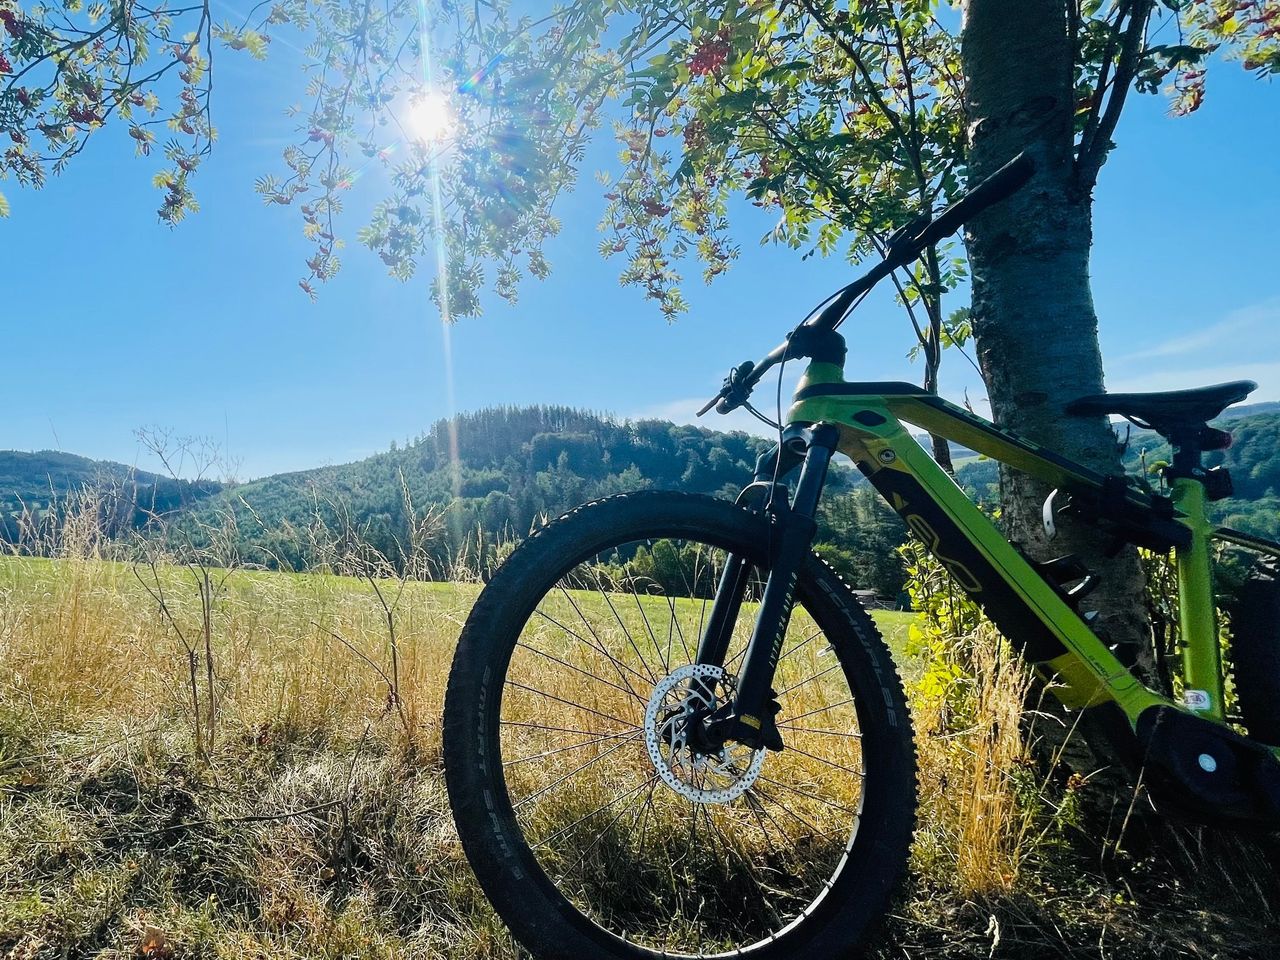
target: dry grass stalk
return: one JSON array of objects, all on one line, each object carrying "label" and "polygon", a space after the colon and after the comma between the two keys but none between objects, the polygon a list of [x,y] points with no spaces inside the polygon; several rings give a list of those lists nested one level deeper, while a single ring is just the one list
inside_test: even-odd
[{"label": "dry grass stalk", "polygon": [[[453,836],[437,762],[445,670],[477,585],[418,581],[426,566],[399,567],[359,547],[358,530],[333,531],[318,514],[307,535],[326,559],[324,572],[273,573],[208,565],[194,570],[156,552],[144,568],[145,582],[162,591],[167,615],[138,583],[127,557],[88,520],[112,511],[87,501],[42,542],[29,541],[21,557],[0,558],[0,779],[7,801],[0,829],[0,950],[53,949],[70,955],[134,949],[147,928],[159,930],[178,956],[193,952],[258,957],[514,957],[516,952],[471,882]],[[902,942],[943,943],[931,956],[999,956],[988,917],[1019,926],[1022,938],[1042,936],[1055,955],[1075,957],[1073,942],[1095,946],[1102,932],[1140,944],[1116,956],[1178,956],[1144,924],[1149,903],[1114,899],[1104,877],[1091,877],[1103,906],[1080,897],[1041,917],[1025,909],[1030,895],[1044,899],[1044,859],[1071,856],[1046,818],[1045,789],[1030,766],[1020,723],[1027,677],[987,627],[966,638],[971,680],[945,697],[915,696],[924,800],[914,883],[894,933]],[[1186,944],[1242,959],[1265,932],[1273,887],[1261,881],[1233,892],[1236,914],[1257,921],[1230,920],[1239,951],[1226,947],[1203,901],[1183,894],[1195,922],[1170,926]],[[175,627],[213,670],[198,675],[216,694],[216,738],[207,735],[210,699],[193,698],[190,657],[173,655]],[[563,671],[543,684],[574,701],[608,710],[615,690],[590,701]],[[562,822],[594,804],[589,788],[545,811]],[[827,783],[831,772],[795,753],[785,759],[796,775]],[[423,559],[434,518],[420,517],[405,553]],[[817,707],[834,695],[817,682],[802,692]],[[970,931],[962,903],[984,905]],[[851,740],[843,764],[859,765],[858,746]],[[639,637],[643,627],[627,612],[623,621]],[[202,569],[214,591],[196,588]],[[191,725],[193,701],[203,726]]]}]

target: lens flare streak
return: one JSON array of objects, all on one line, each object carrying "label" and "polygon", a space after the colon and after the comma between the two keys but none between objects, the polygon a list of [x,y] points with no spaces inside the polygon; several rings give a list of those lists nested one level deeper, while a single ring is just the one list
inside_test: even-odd
[{"label": "lens flare streak", "polygon": [[[452,320],[449,293],[447,252],[444,233],[443,203],[439,165],[439,152],[430,159],[430,178],[438,295],[440,312],[448,421],[449,451],[454,496],[461,494],[461,468],[457,442],[455,390],[451,330]],[[419,0],[419,24],[423,87],[428,91],[435,90],[428,16],[426,0]]]}]

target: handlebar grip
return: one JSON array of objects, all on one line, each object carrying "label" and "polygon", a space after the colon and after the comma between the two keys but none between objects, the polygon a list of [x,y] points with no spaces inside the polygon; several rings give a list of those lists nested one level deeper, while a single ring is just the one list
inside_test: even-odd
[{"label": "handlebar grip", "polygon": [[1035,162],[1024,153],[1020,153],[947,208],[927,227],[916,237],[916,244],[922,249],[952,234],[979,213],[1011,195],[1027,183],[1035,171]]}]

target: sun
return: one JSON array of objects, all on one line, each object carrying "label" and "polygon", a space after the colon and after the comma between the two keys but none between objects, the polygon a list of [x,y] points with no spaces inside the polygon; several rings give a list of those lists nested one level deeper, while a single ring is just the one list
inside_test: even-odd
[{"label": "sun", "polygon": [[436,91],[427,91],[410,102],[406,112],[406,124],[413,138],[421,142],[430,143],[437,142],[446,138],[452,130],[455,118],[449,100],[443,93]]}]

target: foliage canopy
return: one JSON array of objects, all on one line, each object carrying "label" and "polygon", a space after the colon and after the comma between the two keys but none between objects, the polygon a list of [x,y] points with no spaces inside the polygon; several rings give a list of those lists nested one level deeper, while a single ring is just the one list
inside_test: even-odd
[{"label": "foliage canopy", "polygon": [[[911,216],[945,202],[960,186],[966,139],[955,10],[937,0],[692,3],[687,0],[583,0],[531,12],[526,4],[343,0],[262,0],[240,21],[218,21],[208,0],[40,0],[0,0],[0,130],[10,141],[0,160],[0,175],[37,188],[64,168],[108,122],[125,125],[139,155],[161,160],[153,180],[162,194],[158,217],[172,226],[197,209],[193,176],[217,140],[211,98],[214,56],[226,50],[265,59],[277,41],[302,44],[296,140],[282,151],[280,171],[265,172],[256,185],[265,202],[296,208],[313,249],[301,285],[308,293],[338,272],[345,197],[356,177],[369,168],[382,169],[390,186],[385,198],[355,216],[366,221],[356,236],[405,280],[440,245],[445,253],[435,293],[447,317],[477,314],[485,285],[513,300],[522,275],[546,276],[545,242],[559,230],[555,200],[578,180],[592,134],[608,126],[621,145],[615,168],[603,173],[602,253],[623,257],[622,281],[640,287],[669,318],[684,310],[680,275],[696,259],[707,281],[724,272],[739,251],[729,223],[732,204],[743,199],[778,213],[767,238],[808,253],[865,256]],[[1194,111],[1204,99],[1204,60],[1218,48],[1261,75],[1280,70],[1280,2],[1268,0],[1070,0],[1063,15],[1075,38],[1080,148],[1105,155],[1118,81],[1146,92],[1169,90],[1177,113]],[[961,276],[957,257],[898,280],[908,303],[937,296]],[[444,95],[450,117],[426,133],[413,130],[413,116]]]}]

